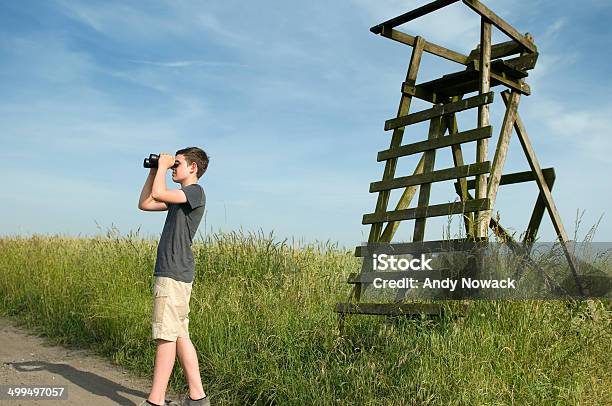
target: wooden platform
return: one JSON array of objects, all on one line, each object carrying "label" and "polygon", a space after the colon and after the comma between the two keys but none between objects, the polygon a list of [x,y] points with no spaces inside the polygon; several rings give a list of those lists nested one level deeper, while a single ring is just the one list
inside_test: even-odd
[{"label": "wooden platform", "polygon": [[[470,93],[479,91],[480,81],[480,74],[477,61],[473,61],[466,70],[445,75],[440,78],[413,86],[408,83],[404,83],[402,90],[403,92],[424,100],[434,103],[440,103],[456,96],[462,96]],[[527,72],[522,68],[526,67],[523,62],[527,58],[516,58],[514,65],[511,61],[497,60],[491,62],[491,79],[490,86],[493,87],[503,85],[518,91],[522,94],[527,95],[531,95],[531,90],[529,86],[521,80],[527,76]],[[533,61],[534,55],[529,57]]]}]

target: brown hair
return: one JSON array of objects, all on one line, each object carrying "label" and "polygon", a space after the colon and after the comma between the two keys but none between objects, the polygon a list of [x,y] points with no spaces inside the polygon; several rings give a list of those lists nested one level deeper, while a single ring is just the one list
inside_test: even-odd
[{"label": "brown hair", "polygon": [[196,174],[198,179],[202,176],[207,169],[209,161],[208,155],[201,149],[197,147],[189,147],[176,151],[175,156],[180,154],[184,156],[188,166],[195,162],[197,165],[197,172]]}]

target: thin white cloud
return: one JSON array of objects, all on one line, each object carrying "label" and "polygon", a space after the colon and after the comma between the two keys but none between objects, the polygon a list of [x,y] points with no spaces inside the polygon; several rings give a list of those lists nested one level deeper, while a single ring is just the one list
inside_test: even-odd
[{"label": "thin white cloud", "polygon": [[544,99],[529,109],[528,116],[532,122],[537,122],[547,130],[547,135],[564,144],[569,149],[582,154],[583,158],[597,161],[608,164],[612,163],[612,140],[609,136],[609,130],[612,126],[612,105],[597,106],[593,109],[576,109],[552,99]]},{"label": "thin white cloud", "polygon": [[562,31],[562,30],[567,24],[567,18],[563,17],[558,19],[552,24],[548,27],[544,33],[544,39],[547,41],[551,41],[555,40]]},{"label": "thin white cloud", "polygon": [[[143,6],[139,9],[120,2],[110,2],[96,3],[59,0],[60,9],[65,15],[86,25],[98,32],[121,41],[148,40],[158,39],[164,37],[184,34],[188,29],[183,22],[175,16],[162,13],[147,12]],[[141,5],[150,5],[150,3],[141,3]],[[126,36],[127,32],[131,36]]]},{"label": "thin white cloud", "polygon": [[[171,85],[161,74],[151,75],[147,81],[146,71],[116,72],[99,65],[88,53],[73,51],[63,38],[52,36],[37,36],[29,38],[17,38],[3,39],[0,43],[0,49],[12,62],[0,69],[13,88],[10,92],[10,103],[0,103],[1,128],[3,136],[26,139],[30,142],[41,142],[52,139],[55,145],[64,147],[69,151],[76,151],[82,148],[90,148],[94,143],[101,150],[108,148],[118,151],[129,151],[147,144],[162,144],[168,140],[179,138],[178,134],[195,119],[204,124],[212,119],[206,101]],[[164,97],[155,98],[145,105],[126,106],[131,97],[125,87],[118,92],[104,85],[102,80],[109,82],[119,78],[164,92]],[[163,107],[164,115],[160,116],[156,110]]]},{"label": "thin white cloud", "polygon": [[[166,2],[160,7],[150,7],[152,3],[140,3],[137,8],[124,3],[111,1],[97,4],[60,0],[60,4],[65,15],[88,26],[98,32],[121,43],[134,44],[150,43],[162,40],[192,41],[196,38],[203,37],[210,41],[219,43],[228,48],[264,50],[283,45],[266,43],[265,39],[252,32],[241,32],[241,28],[234,26],[229,26],[220,19],[215,13],[222,13],[227,10],[227,5],[222,3],[213,3],[207,4],[206,11],[190,2]],[[288,48],[287,51],[299,53],[298,49]]]},{"label": "thin white cloud", "polygon": [[130,59],[129,61],[133,63],[150,65],[162,67],[175,68],[180,68],[196,66],[247,66],[244,64],[234,63],[230,62],[216,61],[192,60],[163,61],[134,60]]}]

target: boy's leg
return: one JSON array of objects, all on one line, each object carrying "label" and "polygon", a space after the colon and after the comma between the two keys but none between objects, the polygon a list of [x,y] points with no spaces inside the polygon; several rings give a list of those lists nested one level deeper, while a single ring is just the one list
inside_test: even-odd
[{"label": "boy's leg", "polygon": [[160,339],[156,339],[157,345],[154,369],[153,384],[148,400],[155,404],[164,405],[166,389],[175,363],[177,343],[174,341],[169,341]]},{"label": "boy's leg", "polygon": [[205,396],[201,380],[197,355],[196,351],[191,341],[188,337],[178,337],[177,340],[176,346],[179,359],[185,374],[186,379],[189,387],[189,396],[193,399],[199,399]]}]

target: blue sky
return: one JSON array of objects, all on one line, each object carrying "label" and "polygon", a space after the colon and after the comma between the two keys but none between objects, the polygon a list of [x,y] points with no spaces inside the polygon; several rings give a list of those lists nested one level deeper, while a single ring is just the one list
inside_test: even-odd
[{"label": "blue sky", "polygon": [[[369,27],[425,3],[421,1],[270,2],[206,1],[129,2],[63,1],[1,2],[0,7],[0,166],[7,186],[0,216],[1,235],[59,234],[93,235],[114,225],[122,234],[139,228],[142,234],[158,238],[166,215],[137,210],[138,197],[147,173],[141,162],[151,152],[170,152],[191,145],[201,146],[211,156],[210,168],[200,181],[207,194],[206,217],[199,229],[202,235],[219,230],[272,231],[277,238],[308,242],[328,240],[350,248],[368,238],[369,226],[361,225],[362,214],[373,212],[377,195],[368,193],[369,183],[381,179],[384,164],[376,162],[376,152],[388,148],[391,133],[383,131],[383,122],[396,114],[411,48],[370,33]],[[555,167],[557,178],[553,194],[569,235],[573,237],[577,212],[584,212],[578,240],[602,217],[595,240],[612,241],[610,221],[612,142],[609,133],[612,123],[611,83],[609,78],[612,8],[610,1],[496,1],[484,2],[522,32],[531,32],[541,55],[528,80],[534,94],[522,98],[519,111],[526,126],[542,167]],[[467,54],[478,42],[479,18],[460,2],[398,29]],[[496,207],[505,226],[518,233],[524,231],[537,195],[535,183],[501,187]],[[423,61],[418,82],[462,69],[459,65],[428,55]],[[529,169],[517,139],[513,137],[504,173]],[[455,200],[451,182],[441,182],[433,186],[431,203],[444,203]],[[491,159],[502,118],[501,99],[498,94],[492,113],[495,138],[489,149]],[[429,220],[426,239],[439,239],[448,219]],[[415,126],[406,131],[404,143],[425,139],[426,127]],[[410,175],[417,160],[406,158],[398,164],[398,176]],[[540,237],[547,242],[555,237],[549,218],[544,219]],[[399,228],[398,240],[411,240],[413,222],[406,222]],[[450,152],[441,151],[436,160],[436,170],[450,166]],[[459,118],[462,129],[475,128],[475,111]],[[474,162],[474,148],[465,148],[466,162]],[[451,221],[451,232],[456,232],[460,225],[458,219]],[[494,41],[507,40],[500,32],[494,32]],[[413,103],[414,111],[428,107],[425,103]],[[392,206],[400,194],[392,194]]]}]

